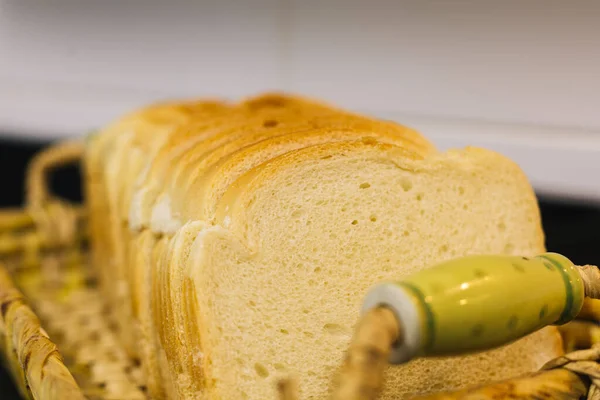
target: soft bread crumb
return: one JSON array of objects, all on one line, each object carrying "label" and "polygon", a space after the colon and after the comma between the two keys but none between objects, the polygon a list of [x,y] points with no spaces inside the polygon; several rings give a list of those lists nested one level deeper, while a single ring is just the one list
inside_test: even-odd
[{"label": "soft bread crumb", "polygon": [[143,191],[138,191],[133,195],[130,209],[129,218],[129,228],[133,231],[137,231],[141,229],[143,225],[142,210],[143,210],[142,205],[144,195]]},{"label": "soft bread crumb", "polygon": [[[197,285],[198,306],[208,323],[200,327],[211,355],[210,373],[215,383],[214,393],[224,398],[270,398],[279,367],[298,373],[303,398],[322,399],[330,392],[330,380],[348,345],[362,297],[371,285],[384,280],[395,279],[441,261],[469,254],[495,253],[533,255],[544,251],[537,206],[530,187],[518,168],[492,152],[473,150],[437,157],[431,161],[413,161],[394,154],[394,148],[362,144],[350,145],[337,144],[318,146],[287,154],[259,167],[247,181],[237,183],[233,192],[224,196],[223,220],[228,219],[230,232],[203,231],[195,243],[188,270]],[[440,360],[418,360],[408,365],[390,370],[383,398],[395,398],[457,388],[509,377],[538,369],[541,359],[549,359],[560,352],[556,329],[550,328],[501,349],[471,356]],[[249,249],[232,245],[242,237]],[[230,373],[232,365],[239,365],[237,374]]]},{"label": "soft bread crumb", "polygon": [[162,196],[152,210],[151,219],[151,229],[157,233],[175,233],[182,225],[181,221],[173,216],[171,209],[171,198],[167,195]]}]

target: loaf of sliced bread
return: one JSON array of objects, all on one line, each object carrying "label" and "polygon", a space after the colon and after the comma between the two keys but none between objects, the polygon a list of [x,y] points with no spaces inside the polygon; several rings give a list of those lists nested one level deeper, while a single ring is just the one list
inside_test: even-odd
[{"label": "loaf of sliced bread", "polygon": [[[186,158],[197,158],[203,147],[212,148],[222,151],[215,143],[232,150],[231,141],[248,143],[280,134],[301,130],[337,121],[337,125],[350,126],[371,123],[368,119],[331,108],[307,99],[272,94],[248,100],[233,108],[221,103],[194,103],[193,108],[185,104],[167,105],[172,108],[193,112],[194,120],[184,124],[181,119],[156,117],[152,112],[168,113],[174,111],[156,106],[133,115],[115,123],[99,135],[114,149],[104,156],[105,165],[111,165],[114,171],[126,171],[128,179],[119,179],[113,174],[112,181],[119,184],[118,204],[113,205],[113,209],[130,209],[131,213],[115,213],[121,215],[121,229],[126,228],[120,237],[116,231],[109,235],[115,248],[106,252],[110,254],[117,253],[108,262],[115,271],[108,274],[111,288],[108,295],[113,297],[124,338],[132,355],[142,355],[136,350],[145,349],[138,344],[145,341],[142,327],[144,318],[139,313],[141,299],[135,282],[143,278],[143,271],[148,271],[146,261],[140,261],[139,256],[154,248],[156,236],[144,235],[144,229],[150,222],[150,207],[140,206],[148,203],[153,205],[164,184],[165,174],[172,178],[170,168],[186,164]],[[407,139],[406,143],[423,150],[431,148],[430,144],[413,131],[388,123],[387,130],[401,130],[414,139]],[[152,151],[139,152],[145,156],[144,160],[149,160],[143,168],[127,155],[135,152],[137,148],[128,144],[137,142],[146,147],[151,146]],[[163,380],[152,368],[152,363],[145,363],[148,368],[147,373],[158,381]],[[132,255],[129,251],[132,247],[140,251]],[[123,304],[131,303],[131,307],[123,308]],[[117,146],[115,137],[122,140]],[[132,127],[132,119],[138,124]],[[117,150],[122,157],[115,156]],[[100,147],[97,142],[95,152]],[[121,162],[117,167],[116,159]],[[130,138],[126,142],[121,138]],[[144,115],[148,121],[143,120]]]},{"label": "loaf of sliced bread", "polygon": [[[194,102],[152,107],[126,117],[91,139],[86,160],[87,191],[91,204],[94,263],[116,310],[123,342],[141,359],[150,393],[155,398],[274,399],[276,379],[284,374],[297,376],[303,399],[325,399],[331,391],[335,370],[342,360],[367,289],[382,280],[395,279],[453,257],[483,253],[533,255],[544,251],[544,239],[535,195],[520,168],[499,154],[475,148],[441,153],[419,133],[394,123],[374,120],[304,98],[269,93],[233,105],[217,102]],[[547,328],[517,342],[489,352],[460,357],[418,361],[389,369],[384,398],[397,398],[477,384],[533,371],[563,351],[557,329]]]}]

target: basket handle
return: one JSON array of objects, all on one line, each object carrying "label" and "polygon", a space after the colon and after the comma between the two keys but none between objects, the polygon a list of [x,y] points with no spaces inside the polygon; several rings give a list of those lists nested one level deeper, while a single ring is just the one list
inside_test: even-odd
[{"label": "basket handle", "polygon": [[82,213],[82,206],[60,199],[51,192],[48,179],[52,171],[73,163],[81,162],[85,148],[84,141],[65,141],[40,152],[33,159],[29,165],[26,176],[26,207],[27,211],[47,242],[68,244],[72,242],[77,230],[77,223]]},{"label": "basket handle", "polygon": [[84,150],[84,143],[81,141],[66,141],[43,151],[36,155],[30,163],[28,169],[26,177],[26,204],[28,208],[40,208],[52,201],[54,197],[49,189],[48,178],[51,172],[61,167],[81,161]]}]

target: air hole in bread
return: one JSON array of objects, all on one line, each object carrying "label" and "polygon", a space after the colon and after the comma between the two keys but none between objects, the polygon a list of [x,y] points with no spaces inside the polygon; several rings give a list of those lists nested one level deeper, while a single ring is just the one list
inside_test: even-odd
[{"label": "air hole in bread", "polygon": [[100,336],[99,332],[95,331],[92,331],[87,339],[92,342],[97,342],[100,340]]},{"label": "air hole in bread", "polygon": [[464,187],[459,187],[458,190],[459,195],[463,195],[465,192],[465,191]]},{"label": "air hole in bread", "polygon": [[443,253],[441,254],[448,252],[448,246],[446,245],[444,245],[440,247],[440,253]]},{"label": "air hole in bread", "polygon": [[357,225],[358,224],[358,220],[354,220],[350,223],[353,225]]},{"label": "air hole in bread", "polygon": [[256,305],[257,304],[253,301],[251,299],[248,303],[249,306],[251,307],[255,307]]},{"label": "air hole in bread", "polygon": [[305,213],[304,210],[301,209],[293,211],[291,215],[293,218],[297,218],[301,216]]},{"label": "air hole in bread", "polygon": [[403,179],[401,182],[401,185],[404,191],[407,192],[411,190],[413,186],[412,182],[411,181],[407,179]]},{"label": "air hole in bread", "polygon": [[424,194],[422,193],[420,193],[416,195],[416,200],[418,201],[422,201],[424,196]]},{"label": "air hole in bread", "polygon": [[514,250],[514,245],[510,243],[509,243],[507,244],[506,244],[504,249],[504,253],[508,254],[512,254]]},{"label": "air hole in bread", "polygon": [[276,127],[279,123],[278,121],[274,120],[265,120],[263,123],[263,127],[267,128]]},{"label": "air hole in bread", "polygon": [[288,335],[289,333],[289,331],[285,329],[280,329],[280,332],[283,334]]},{"label": "air hole in bread", "polygon": [[369,183],[365,182],[365,183],[360,184],[360,188],[363,189],[369,188],[371,185]]},{"label": "air hole in bread", "polygon": [[498,225],[498,229],[500,232],[504,232],[506,230],[506,226],[504,222],[500,222]]},{"label": "air hole in bread", "polygon": [[468,210],[469,208],[468,204],[464,204],[463,206],[463,210]]},{"label": "air hole in bread", "polygon": [[275,363],[274,366],[274,367],[277,371],[281,371],[285,370],[285,366],[283,364],[279,363]]},{"label": "air hole in bread", "polygon": [[377,221],[377,217],[375,215],[371,215],[369,219],[370,219],[371,222],[375,222]]},{"label": "air hole in bread", "polygon": [[316,273],[320,272],[321,270],[321,268],[320,267],[316,267],[313,271]]},{"label": "air hole in bread", "polygon": [[327,333],[333,336],[348,336],[351,332],[340,324],[332,323],[328,323],[323,326],[323,330]]}]

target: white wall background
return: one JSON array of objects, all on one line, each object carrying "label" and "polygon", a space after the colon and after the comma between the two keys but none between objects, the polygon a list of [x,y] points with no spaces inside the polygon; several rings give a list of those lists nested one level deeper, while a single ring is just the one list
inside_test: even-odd
[{"label": "white wall background", "polygon": [[248,0],[157,1],[145,0],[0,0],[0,131],[49,137],[76,135],[103,124],[127,110],[159,98],[206,95],[239,97],[270,89],[281,89],[317,96],[356,110],[393,118],[421,129],[442,147],[476,144],[500,150],[521,164],[540,191],[600,201],[600,185],[595,181],[600,172],[600,1],[518,0],[493,1],[489,0]]}]

